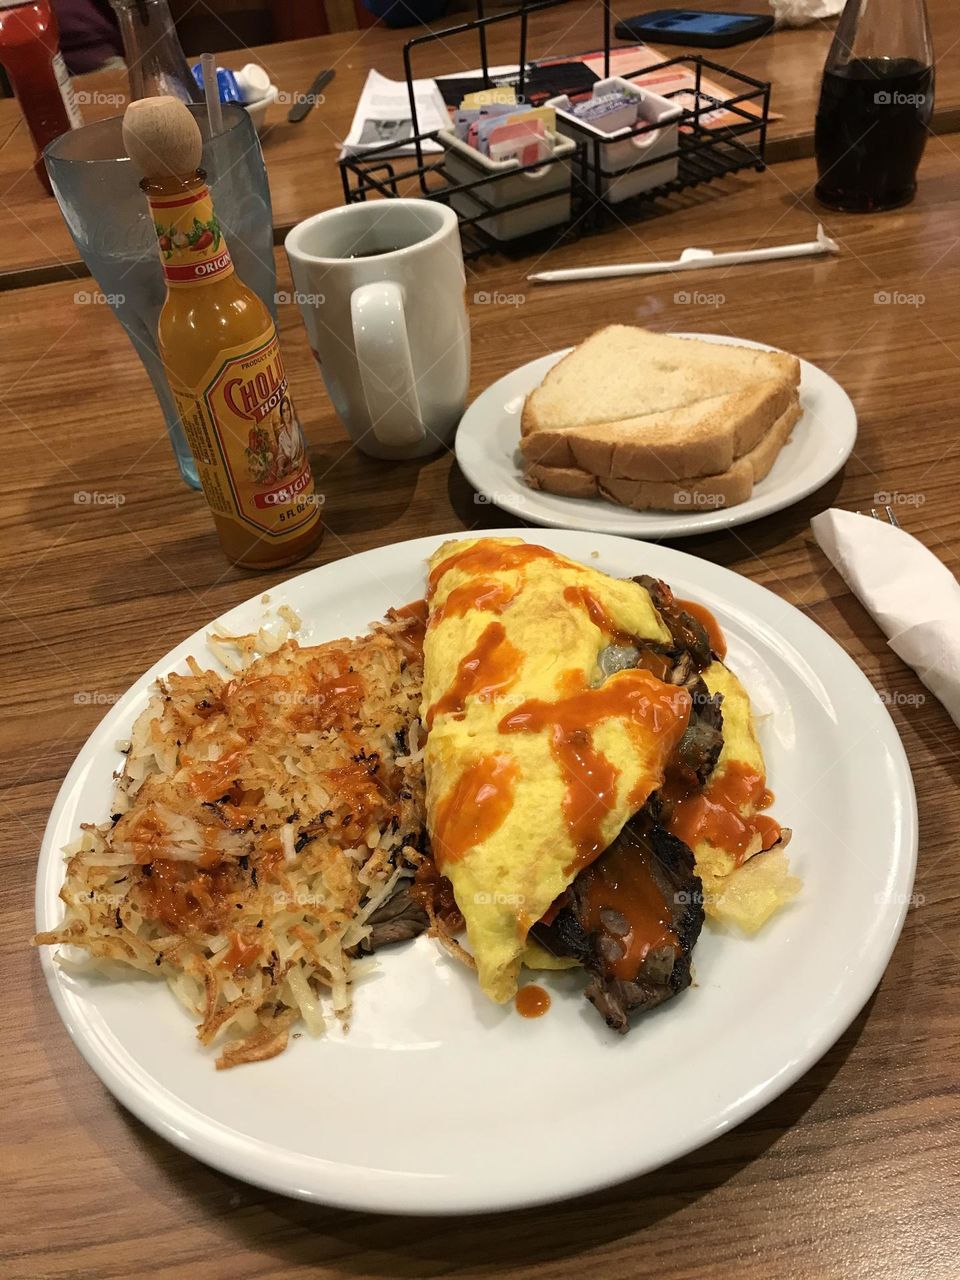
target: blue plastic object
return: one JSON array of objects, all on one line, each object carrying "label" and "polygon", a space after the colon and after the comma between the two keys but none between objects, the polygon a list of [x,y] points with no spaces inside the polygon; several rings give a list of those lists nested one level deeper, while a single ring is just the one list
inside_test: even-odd
[{"label": "blue plastic object", "polygon": [[[218,91],[220,102],[225,103],[231,102],[240,103],[244,102],[233,71],[226,68],[217,68],[217,75]],[[192,66],[192,73],[199,88],[203,91],[204,86],[201,62]]]}]

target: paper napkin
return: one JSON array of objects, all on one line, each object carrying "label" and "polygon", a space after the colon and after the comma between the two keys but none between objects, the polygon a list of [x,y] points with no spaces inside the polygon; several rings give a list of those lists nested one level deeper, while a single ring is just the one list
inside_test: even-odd
[{"label": "paper napkin", "polygon": [[909,533],[888,523],[839,509],[830,509],[810,521],[815,539],[885,635],[892,650],[916,671],[922,681],[946,708],[955,722],[960,726],[960,584],[953,573],[933,553]]}]

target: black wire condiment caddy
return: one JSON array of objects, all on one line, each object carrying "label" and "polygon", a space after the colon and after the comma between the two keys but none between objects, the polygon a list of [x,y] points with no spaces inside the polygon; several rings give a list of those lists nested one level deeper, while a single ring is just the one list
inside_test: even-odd
[{"label": "black wire condiment caddy", "polygon": [[[416,197],[440,201],[457,210],[466,258],[510,248],[524,252],[599,229],[613,221],[627,222],[642,216],[664,198],[745,169],[764,170],[771,85],[700,55],[684,54],[619,74],[617,78],[631,81],[675,67],[690,71],[692,85],[662,94],[677,107],[669,146],[659,145],[654,155],[623,163],[625,140],[642,155],[651,134],[662,132],[662,124],[640,120],[631,128],[607,136],[559,111],[557,147],[548,158],[524,166],[516,160],[492,163],[444,130],[420,132],[412,60],[419,47],[475,34],[479,75],[471,81],[471,88],[490,88],[510,82],[522,103],[539,64],[527,62],[530,16],[564,5],[570,0],[532,0],[513,10],[486,16],[482,0],[477,0],[477,17],[458,25],[414,36],[404,45],[403,58],[412,132],[402,143],[413,151],[398,155],[395,139],[339,160],[345,203],[377,198]],[[507,75],[491,72],[487,43],[488,27],[509,22],[518,25],[517,72]],[[603,0],[603,79],[610,78],[612,18],[608,0]],[[730,90],[726,97],[708,93],[703,82],[719,77]],[[714,118],[720,113],[735,120],[718,128]],[[642,175],[658,165],[649,186]],[[633,185],[645,189],[624,197]],[[576,100],[588,94],[580,87]]]}]

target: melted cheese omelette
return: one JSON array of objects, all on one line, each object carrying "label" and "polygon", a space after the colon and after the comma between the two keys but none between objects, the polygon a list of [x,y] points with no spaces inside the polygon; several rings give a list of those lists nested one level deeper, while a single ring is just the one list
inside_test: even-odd
[{"label": "melted cheese omelette", "polygon": [[783,849],[786,835],[775,820],[764,811],[774,799],[766,787],[765,765],[748,694],[736,676],[720,661],[713,661],[702,674],[709,693],[722,695],[723,747],[714,769],[703,788],[683,797],[672,795],[669,781],[664,793],[673,806],[667,828],[692,849],[701,881],[706,914],[723,923],[733,923],[751,934],[800,890],[800,880],[790,875],[788,861]]},{"label": "melted cheese omelette", "polygon": [[482,989],[497,1003],[514,996],[529,930],[580,871],[610,844],[625,823],[662,783],[665,763],[684,732],[690,715],[690,695],[641,669],[623,670],[600,683],[598,656],[607,645],[637,638],[668,644],[671,636],[642,585],[610,577],[548,550],[513,539],[482,539],[446,542],[431,558],[428,589],[429,617],[424,650],[423,716],[428,732],[424,761],[427,786],[427,820],[437,869],[450,880],[465,923]]}]

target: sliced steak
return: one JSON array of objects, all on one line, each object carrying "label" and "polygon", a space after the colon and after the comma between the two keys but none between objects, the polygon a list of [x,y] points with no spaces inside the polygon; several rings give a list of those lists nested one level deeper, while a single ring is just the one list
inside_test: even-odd
[{"label": "sliced steak", "polygon": [[722,694],[712,694],[701,677],[697,676],[687,684],[692,703],[689,722],[669,762],[669,773],[689,785],[704,784],[714,769],[723,747]]},{"label": "sliced steak", "polygon": [[647,806],[629,821],[613,844],[574,880],[550,924],[537,923],[532,930],[534,938],[557,956],[573,956],[592,976],[585,993],[613,1030],[627,1032],[630,1012],[652,1008],[685,989],[691,982],[690,956],[703,924],[702,887],[690,850],[655,821],[653,806]]},{"label": "sliced steak", "polygon": [[644,667],[666,682],[687,688],[691,696],[691,712],[687,727],[668,764],[668,771],[689,785],[704,784],[714,769],[723,746],[722,694],[711,694],[701,675],[690,652],[665,653],[662,647],[640,642],[635,646],[608,646],[599,653],[598,666],[604,679],[630,668]]},{"label": "sliced steak", "polygon": [[379,907],[368,919],[372,932],[360,945],[359,950],[366,955],[384,946],[414,938],[426,930],[429,923],[427,913],[411,893],[410,885],[401,888]]},{"label": "sliced steak", "polygon": [[599,683],[620,671],[631,668],[644,668],[665,682],[680,686],[692,687],[699,675],[713,660],[709,635],[701,622],[681,608],[670,587],[661,580],[648,575],[641,575],[631,579],[646,589],[670,634],[670,642],[658,642],[636,637],[633,643],[610,644],[600,651],[598,657]]},{"label": "sliced steak", "polygon": [[712,655],[710,641],[706,630],[700,622],[680,607],[670,587],[664,582],[649,575],[639,575],[632,579],[647,590],[653,603],[671,634],[672,644],[675,650],[688,652],[700,672],[711,663]]}]

